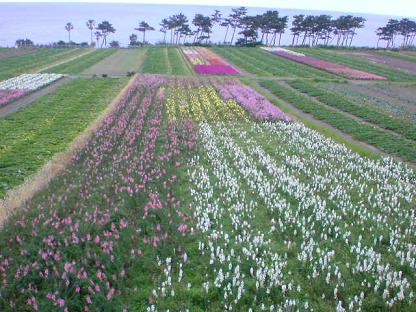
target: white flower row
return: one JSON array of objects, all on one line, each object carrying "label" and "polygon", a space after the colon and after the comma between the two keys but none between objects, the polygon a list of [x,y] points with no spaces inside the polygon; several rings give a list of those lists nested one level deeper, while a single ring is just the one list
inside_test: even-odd
[{"label": "white flower row", "polygon": [[303,57],[306,55],[301,53],[293,51],[279,47],[260,47],[264,50],[271,52],[282,52],[297,56],[302,57]]},{"label": "white flower row", "polygon": [[37,73],[39,74],[23,74],[19,76],[0,82],[0,90],[12,90],[21,89],[32,90],[36,90],[57,80],[63,77],[65,75],[59,74]]}]

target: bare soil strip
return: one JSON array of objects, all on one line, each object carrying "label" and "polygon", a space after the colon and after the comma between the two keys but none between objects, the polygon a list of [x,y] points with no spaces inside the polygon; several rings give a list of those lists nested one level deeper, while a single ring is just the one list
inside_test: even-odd
[{"label": "bare soil strip", "polygon": [[105,118],[113,112],[117,104],[127,91],[130,86],[134,83],[136,76],[133,76],[126,86],[119,93],[102,113],[69,145],[66,151],[56,154],[36,173],[30,177],[27,178],[23,184],[8,192],[4,200],[0,200],[0,228],[4,222],[17,208],[21,207],[27,202],[38,192],[48,185],[50,181],[66,167],[76,153],[84,147],[90,137],[94,132],[101,125]]},{"label": "bare soil strip", "polygon": [[41,89],[19,99],[5,106],[0,108],[0,118],[17,111],[22,108],[30,104],[40,97],[53,92],[70,81],[70,78],[65,77]]},{"label": "bare soil strip", "polygon": [[4,50],[0,50],[0,59],[3,58],[15,57],[30,54],[36,51],[36,49],[34,48],[18,48],[20,49],[13,48],[9,48],[11,49]]}]

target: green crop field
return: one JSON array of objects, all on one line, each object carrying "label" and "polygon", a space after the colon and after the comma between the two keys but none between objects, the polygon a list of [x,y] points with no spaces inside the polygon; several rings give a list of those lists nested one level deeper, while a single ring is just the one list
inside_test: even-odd
[{"label": "green crop field", "polygon": [[305,65],[296,63],[282,58],[257,48],[214,48],[213,51],[214,51],[232,63],[244,70],[252,74],[262,77],[273,76],[291,78],[295,77],[325,79],[338,79],[339,77],[310,67]]},{"label": "green crop field", "polygon": [[62,151],[108,104],[126,82],[126,79],[91,79],[83,78],[74,80],[58,89],[55,93],[43,96],[27,107],[17,112],[0,119],[0,130],[2,134],[0,138],[0,197],[4,197],[6,191],[18,185],[27,177],[35,172],[49,159],[56,153]]},{"label": "green crop field", "polygon": [[142,73],[166,74],[179,75],[191,75],[192,73],[191,69],[189,68],[184,59],[177,48],[171,48],[173,47],[166,48],[160,47],[162,48],[148,48],[142,69]]},{"label": "green crop field", "polygon": [[33,53],[25,55],[7,58],[7,60],[0,60],[0,81],[6,79],[11,78],[20,74],[24,73],[33,72],[55,63],[60,63],[87,52],[87,49],[65,49],[61,48],[53,49],[48,49],[38,49]]},{"label": "green crop field", "polygon": [[389,80],[396,81],[416,81],[416,75],[411,74],[383,65],[374,63],[354,56],[348,55],[344,55],[338,54],[331,50],[318,48],[311,49],[307,48],[290,48],[294,51],[299,52],[319,58],[325,60],[346,65],[357,69],[367,71],[367,72],[387,77]]}]

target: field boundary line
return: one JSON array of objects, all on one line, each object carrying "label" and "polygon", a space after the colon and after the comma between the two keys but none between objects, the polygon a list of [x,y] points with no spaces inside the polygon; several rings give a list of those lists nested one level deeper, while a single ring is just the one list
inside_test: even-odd
[{"label": "field boundary line", "polygon": [[45,71],[56,66],[58,66],[77,59],[81,57],[89,54],[95,51],[95,49],[90,49],[86,51],[86,52],[69,59],[62,61],[57,63],[51,64],[43,68],[37,70],[36,73],[40,73]]},{"label": "field boundary line", "polygon": [[8,191],[4,199],[0,200],[0,229],[10,215],[27,202],[33,198],[33,196],[47,186],[54,177],[64,170],[71,160],[74,155],[87,144],[88,140],[94,132],[96,130],[101,126],[104,119],[112,113],[129,88],[133,84],[137,77],[136,73],[129,81],[121,91],[117,95],[100,115],[93,120],[68,146],[65,150],[54,155],[49,161],[44,164],[42,168],[32,175],[25,179],[23,183],[13,189]]}]

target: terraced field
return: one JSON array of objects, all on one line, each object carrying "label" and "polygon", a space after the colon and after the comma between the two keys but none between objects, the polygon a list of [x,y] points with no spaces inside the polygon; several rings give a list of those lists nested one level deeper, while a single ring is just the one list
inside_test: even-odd
[{"label": "terraced field", "polygon": [[[361,69],[401,82],[342,80],[337,76],[256,48],[202,48],[149,47],[131,50],[100,50],[58,66],[54,70],[92,75],[88,78],[66,78],[69,82],[18,111],[0,119],[0,196],[6,199],[0,202],[0,311],[281,311],[414,311],[416,284],[416,127],[412,114],[414,107],[414,83],[408,73],[348,59],[348,66],[367,66]],[[56,154],[64,160],[55,159],[58,168],[49,176],[40,174],[22,186],[22,182],[41,168]],[[190,65],[202,65],[236,68],[237,76],[214,75],[210,68],[200,69],[198,77]],[[144,72],[129,78],[100,78],[93,74],[125,75],[127,70]],[[303,50],[323,58],[334,52],[320,49]],[[77,136],[95,120],[94,128],[85,138]],[[337,55],[330,61],[343,63],[345,56]],[[9,190],[21,185],[17,198]]]}]

